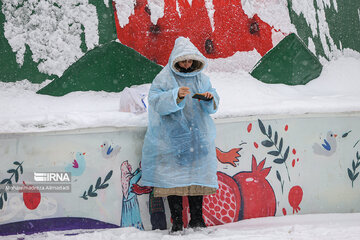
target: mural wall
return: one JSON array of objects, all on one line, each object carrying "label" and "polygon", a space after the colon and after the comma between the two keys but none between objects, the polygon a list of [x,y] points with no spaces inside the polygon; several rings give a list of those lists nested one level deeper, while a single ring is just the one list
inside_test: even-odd
[{"label": "mural wall", "polygon": [[[106,129],[99,129],[27,134],[0,134],[0,155],[1,159],[0,180],[2,187],[0,191],[0,234],[32,233],[41,231],[86,228],[108,228],[133,226],[145,230],[164,229],[170,226],[170,215],[166,198],[153,198],[151,187],[141,186],[141,151],[145,128],[132,128]],[[218,174],[219,188],[217,192],[204,198],[203,215],[207,226],[223,224],[250,218],[298,214],[340,212],[360,212],[359,178],[360,164],[360,113],[355,114],[307,115],[288,117],[256,117],[216,120],[217,129],[216,148],[218,163]],[[71,173],[70,179],[59,177],[56,181],[48,175],[50,172]],[[188,203],[184,201],[184,221],[186,226],[189,214]]]},{"label": "mural wall", "polygon": [[[348,48],[360,52],[359,36],[360,38],[359,19],[360,1],[332,1],[322,0],[318,1],[272,0],[233,0],[225,2],[217,0],[162,0],[158,1],[148,0],[131,1],[127,0],[80,0],[72,1],[60,0],[18,1],[4,0],[0,2],[0,65],[5,67],[0,68],[0,82],[11,82],[27,79],[31,82],[40,83],[48,79],[59,79],[67,69],[97,46],[101,46],[117,39],[123,44],[135,50],[157,64],[165,65],[175,39],[179,36],[187,36],[207,58],[226,58],[238,53],[249,54],[252,63],[255,56],[258,60],[288,34],[297,33],[315,55],[322,58],[329,59],[336,57],[339,51]],[[89,70],[80,65],[74,67],[76,72]],[[99,75],[104,75],[102,68],[98,66]],[[112,59],[105,59],[110,65]]]}]

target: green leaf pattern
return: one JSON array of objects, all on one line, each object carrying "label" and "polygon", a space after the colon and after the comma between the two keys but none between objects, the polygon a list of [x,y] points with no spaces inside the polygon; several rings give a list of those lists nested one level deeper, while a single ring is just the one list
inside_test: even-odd
[{"label": "green leaf pattern", "polygon": [[[12,184],[12,180],[11,180],[14,176],[15,182],[18,182],[19,180],[19,170],[21,175],[22,173],[23,175],[23,169],[22,162],[21,163],[17,161],[13,162],[13,164],[17,167],[14,169],[10,169],[6,172],[12,175],[8,178],[3,179],[0,183],[1,184],[7,185],[11,185]],[[8,197],[7,196],[7,192],[6,194],[5,189],[0,195],[0,209],[2,209],[4,205],[4,201],[7,201]]]},{"label": "green leaf pattern", "polygon": [[104,189],[108,187],[109,185],[110,184],[106,183],[111,177],[113,172],[112,169],[106,176],[102,184],[101,181],[101,177],[98,178],[95,185],[95,189],[93,185],[90,185],[89,189],[86,191],[84,191],[83,195],[79,197],[82,198],[85,200],[88,200],[88,197],[95,197],[99,195],[95,192],[100,189]]}]

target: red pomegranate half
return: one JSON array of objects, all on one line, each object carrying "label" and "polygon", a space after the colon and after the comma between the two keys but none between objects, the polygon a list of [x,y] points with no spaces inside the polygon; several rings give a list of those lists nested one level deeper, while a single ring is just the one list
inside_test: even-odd
[{"label": "red pomegranate half", "polygon": [[257,165],[256,157],[252,156],[252,171],[248,172],[240,172],[233,177],[240,187],[241,191],[241,196],[243,201],[242,210],[242,216],[240,216],[240,219],[246,219],[253,218],[270,216],[274,216],[276,212],[276,201],[275,194],[271,185],[266,179],[266,177],[269,173],[272,167],[264,168],[265,163],[265,159]]},{"label": "red pomegranate half", "polygon": [[233,178],[222,172],[217,172],[219,188],[215,194],[204,196],[203,205],[203,215],[206,225],[209,226],[219,225],[227,223],[235,222],[239,220],[239,214],[241,207],[241,197],[239,187],[237,183],[233,179]]}]

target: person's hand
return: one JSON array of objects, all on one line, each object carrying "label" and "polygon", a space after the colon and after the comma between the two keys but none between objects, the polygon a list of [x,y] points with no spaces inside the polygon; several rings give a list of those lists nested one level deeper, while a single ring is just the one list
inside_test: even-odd
[{"label": "person's hand", "polygon": [[213,96],[210,92],[206,92],[202,94],[207,98],[210,99],[214,98],[213,97]]},{"label": "person's hand", "polygon": [[180,87],[178,93],[178,97],[181,99],[185,97],[186,95],[190,94],[189,87]]}]

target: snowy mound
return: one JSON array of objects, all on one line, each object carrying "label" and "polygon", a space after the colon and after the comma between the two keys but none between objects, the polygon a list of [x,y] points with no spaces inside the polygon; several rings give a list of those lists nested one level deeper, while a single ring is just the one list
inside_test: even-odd
[{"label": "snowy mound", "polygon": [[[319,78],[313,80],[306,85],[290,86],[279,84],[266,84],[259,81],[243,70],[236,71],[230,67],[227,72],[218,72],[211,66],[226,65],[226,59],[211,60],[210,66],[207,73],[210,77],[213,85],[217,90],[220,96],[220,107],[218,112],[212,116],[216,119],[254,115],[281,114],[293,114],[347,112],[360,111],[360,96],[359,92],[360,86],[360,53],[350,51],[338,59],[325,63],[323,71]],[[34,93],[46,84],[33,84],[24,80],[16,83],[6,83],[0,82],[0,132],[4,133],[27,132],[41,132],[46,131],[101,127],[147,126],[147,113],[139,114],[119,112],[119,99],[120,93],[94,92],[74,92],[61,97],[53,97]]]}]

